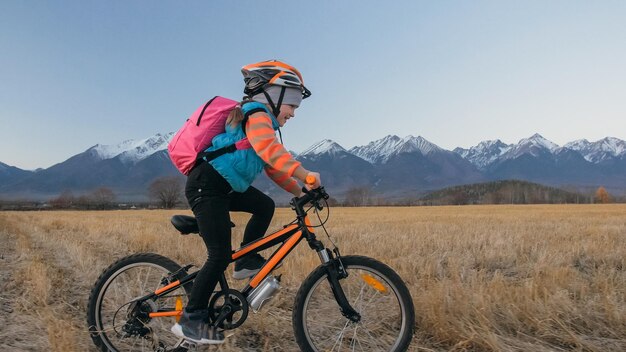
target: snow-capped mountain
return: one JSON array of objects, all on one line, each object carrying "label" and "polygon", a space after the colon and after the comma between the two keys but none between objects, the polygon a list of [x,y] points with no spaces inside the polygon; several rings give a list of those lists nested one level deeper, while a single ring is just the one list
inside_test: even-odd
[{"label": "snow-capped mountain", "polygon": [[626,142],[617,138],[611,137],[607,137],[595,142],[590,142],[586,139],[582,139],[567,143],[563,147],[578,151],[588,161],[594,163],[599,163],[612,158],[617,158],[626,155]]},{"label": "snow-capped mountain", "polygon": [[29,197],[42,197],[57,194],[64,190],[71,190],[78,193],[85,192],[101,187],[107,187],[119,193],[141,197],[145,197],[145,187],[158,177],[175,175],[179,174],[170,161],[166,150],[168,141],[172,138],[173,133],[155,135],[145,139],[125,141],[114,145],[96,145],[81,153],[77,154],[62,162],[35,173],[30,174],[25,177],[14,177],[6,182],[0,183],[0,194],[4,193]]},{"label": "snow-capped mountain", "polygon": [[314,144],[297,155],[299,157],[312,157],[324,154],[329,154],[333,155],[339,153],[343,153],[341,152],[347,153],[346,149],[341,146],[337,143],[329,139],[325,139],[321,141]]},{"label": "snow-capped mountain", "polygon": [[454,151],[473,164],[480,170],[484,170],[489,165],[496,161],[504,154],[510,150],[513,146],[504,143],[498,139],[499,140],[491,140],[480,142],[479,144],[468,149],[459,148],[455,148]]},{"label": "snow-capped mountain", "polygon": [[505,144],[499,140],[491,141],[484,141],[468,149],[460,148],[453,149],[455,152],[471,162],[481,170],[484,170],[491,165],[507,160],[515,159],[525,155],[533,157],[538,157],[542,155],[563,156],[569,150],[577,152],[586,160],[591,163],[597,164],[607,160],[615,158],[626,157],[626,141],[612,137],[607,137],[595,142],[590,142],[585,139],[578,140],[567,143],[562,147],[538,134],[536,134],[530,137],[522,139],[516,144]]},{"label": "snow-capped mountain", "polygon": [[420,136],[416,137],[410,135],[402,138],[392,134],[363,146],[357,146],[350,149],[351,153],[373,164],[375,173],[373,178],[375,187],[378,191],[398,196],[410,190],[435,189],[442,185],[459,184],[466,181],[477,182],[483,178],[475,166],[455,153],[441,148]]},{"label": "snow-capped mountain", "polygon": [[559,147],[558,145],[546,139],[539,134],[535,134],[528,138],[521,139],[516,145],[510,146],[512,147],[500,156],[501,159],[513,159],[518,157],[524,154],[529,154],[536,157],[544,153],[548,153],[553,154]]},{"label": "snow-capped mountain", "polygon": [[350,187],[361,186],[365,186],[371,183],[374,177],[375,173],[374,167],[367,161],[349,152],[337,143],[329,139],[325,139],[313,145],[297,155],[296,159],[301,162],[306,168],[320,173],[325,186],[329,189],[346,189]]},{"label": "snow-capped mountain", "polygon": [[121,161],[127,163],[136,163],[146,158],[159,151],[167,149],[167,145],[175,134],[175,132],[170,132],[172,133],[160,134],[160,133],[145,139],[135,140],[127,140],[115,145],[102,145],[98,144],[88,150],[95,154],[102,160],[111,159],[119,156]]},{"label": "snow-capped mountain", "polygon": [[[496,180],[511,179],[517,179],[557,186],[562,185],[587,187],[592,188],[601,185],[618,188],[626,186],[626,181],[623,177],[626,173],[626,161],[625,142],[615,138],[606,138],[600,141],[593,143],[583,140],[568,143],[561,147],[538,134],[522,139],[516,144],[510,145],[484,142],[469,149],[456,148],[455,152],[464,157],[478,167],[487,178]],[[610,159],[611,162],[604,162]]]},{"label": "snow-capped mountain", "polygon": [[365,146],[355,146],[349,150],[352,154],[356,155],[372,163],[381,163],[383,159],[397,149],[397,148],[401,143],[402,139],[395,135],[390,135],[381,139],[371,142]]},{"label": "snow-capped mountain", "polygon": [[[296,156],[306,169],[320,172],[325,185],[337,198],[351,188],[364,186],[381,196],[401,197],[449,186],[493,180],[512,179],[524,180],[555,186],[562,185],[593,188],[602,185],[618,190],[626,190],[626,141],[610,137],[594,142],[580,140],[568,143],[561,147],[537,134],[513,144],[507,144],[499,140],[484,141],[468,149],[456,148],[454,152],[443,149],[421,137],[391,135],[347,150],[336,142],[326,139],[314,144]],[[166,148],[174,133],[165,133],[138,140],[131,140],[112,145],[97,145],[39,172],[25,171],[0,163],[0,195],[44,199],[54,196],[65,190],[71,190],[79,194],[100,187],[109,187],[117,193],[136,198],[145,197],[147,187],[155,179],[162,176],[181,175],[170,162]],[[261,178],[254,185],[263,191],[279,197],[284,192],[267,180]]]},{"label": "snow-capped mountain", "polygon": [[395,135],[390,135],[372,142],[364,146],[357,146],[350,149],[349,152],[363,159],[375,164],[384,164],[393,156],[402,153],[420,152],[425,155],[444,150],[420,136],[414,137],[410,135],[406,137],[402,138]]}]

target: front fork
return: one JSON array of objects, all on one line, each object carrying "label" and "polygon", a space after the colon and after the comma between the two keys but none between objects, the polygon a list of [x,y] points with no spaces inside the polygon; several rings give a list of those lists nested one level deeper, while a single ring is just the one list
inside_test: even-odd
[{"label": "front fork", "polygon": [[339,306],[341,312],[343,316],[355,323],[357,323],[361,320],[361,316],[350,304],[339,281],[349,276],[341,260],[338,250],[335,252],[338,256],[334,257],[331,251],[326,248],[317,251],[323,266],[326,270],[327,274],[327,278],[334,296]]}]

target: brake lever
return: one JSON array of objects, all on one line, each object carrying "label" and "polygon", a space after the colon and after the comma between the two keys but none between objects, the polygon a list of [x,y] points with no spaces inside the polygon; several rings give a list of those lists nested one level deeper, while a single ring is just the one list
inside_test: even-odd
[{"label": "brake lever", "polygon": [[323,205],[319,204],[319,199],[316,199],[318,194],[322,196],[322,198],[327,199],[327,196],[323,190],[321,192],[321,188],[315,189],[310,189],[310,190],[305,187],[302,187],[302,192],[312,197],[311,201],[310,202],[316,209],[321,211],[323,209]]},{"label": "brake lever", "polygon": [[323,206],[319,201],[315,201],[313,202],[312,202],[316,209],[319,211],[323,210]]}]

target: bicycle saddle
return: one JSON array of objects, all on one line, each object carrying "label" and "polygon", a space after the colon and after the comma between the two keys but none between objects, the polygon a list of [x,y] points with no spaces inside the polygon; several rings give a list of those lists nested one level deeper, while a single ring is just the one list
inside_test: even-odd
[{"label": "bicycle saddle", "polygon": [[[199,233],[199,230],[196,218],[192,216],[180,215],[174,215],[171,219],[172,224],[182,235],[186,235],[192,233]],[[235,227],[235,224],[231,221],[231,227]]]}]

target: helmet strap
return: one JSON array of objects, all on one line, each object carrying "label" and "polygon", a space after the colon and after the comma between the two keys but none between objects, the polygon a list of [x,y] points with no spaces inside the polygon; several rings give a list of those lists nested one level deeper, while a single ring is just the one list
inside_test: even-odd
[{"label": "helmet strap", "polygon": [[287,88],[283,86],[281,90],[277,104],[275,106],[271,98],[268,93],[264,90],[263,89],[263,93],[268,101],[269,104],[272,109],[272,113],[273,113],[275,117],[278,117],[286,89]]},{"label": "helmet strap", "polygon": [[[269,104],[272,109],[272,112],[276,118],[278,117],[286,89],[286,87],[282,87],[281,91],[277,105],[274,105],[274,104],[271,98],[268,93],[264,90],[263,89],[263,93],[268,101]],[[283,143],[282,134],[279,126],[278,130],[281,143],[282,145]]]},{"label": "helmet strap", "polygon": [[285,145],[284,144],[282,137],[282,134],[279,126],[278,130],[281,144]]},{"label": "helmet strap", "polygon": [[[285,87],[282,87],[278,103],[276,108],[275,117],[277,118],[280,112],[280,108],[282,104],[282,100],[283,100],[286,89]],[[282,134],[279,126],[278,130],[281,143],[281,144],[285,144],[283,143]]]},{"label": "helmet strap", "polygon": [[272,100],[268,93],[264,90],[262,91],[266,98],[269,104],[272,109],[272,112],[276,111],[275,110],[275,105],[274,105]]}]

